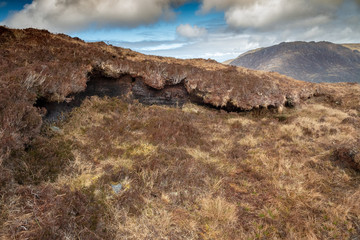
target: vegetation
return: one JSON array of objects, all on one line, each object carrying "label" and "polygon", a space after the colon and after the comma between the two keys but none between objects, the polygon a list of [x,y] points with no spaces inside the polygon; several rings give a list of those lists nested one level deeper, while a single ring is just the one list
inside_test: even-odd
[{"label": "vegetation", "polygon": [[[313,84],[301,82],[276,73],[259,72],[198,59],[186,60],[148,56],[100,43],[86,43],[78,39],[34,29],[14,30],[0,27],[0,146],[0,239],[356,239],[360,234],[360,174],[360,84]],[[113,79],[127,88],[119,98],[87,97],[86,85],[94,71],[98,81]],[[53,122],[45,121],[46,111],[39,102],[69,102],[81,107],[76,108],[60,121]],[[187,103],[180,108],[142,105],[134,99],[134,88],[146,97],[160,95],[168,100],[173,96]]]},{"label": "vegetation", "polygon": [[354,44],[341,44],[341,45],[350,49],[354,51],[355,50],[360,51],[360,44],[356,44],[352,43]]},{"label": "vegetation", "polygon": [[[359,160],[359,111],[352,109],[334,109],[320,98],[311,99],[299,108],[286,109],[280,114],[271,113],[267,110],[238,113],[230,113],[190,104],[185,105],[182,109],[157,106],[146,106],[136,103],[130,104],[116,98],[103,98],[93,97],[84,101],[82,106],[73,111],[67,120],[55,124],[60,130],[53,131],[55,125],[45,125],[39,138],[34,139],[30,147],[21,153],[17,151],[4,163],[9,179],[14,173],[16,182],[7,181],[1,185],[2,198],[1,221],[2,236],[11,239],[220,239],[350,239],[360,234],[360,206],[358,202],[360,195]],[[121,191],[116,194],[110,187],[115,184],[121,184]]]},{"label": "vegetation", "polygon": [[316,91],[316,86],[295,80],[279,74],[260,72],[224,65],[211,60],[196,59],[184,60],[152,56],[148,56],[126,49],[110,46],[102,42],[94,43],[86,43],[79,39],[60,34],[53,34],[44,30],[31,29],[15,30],[0,26],[0,94],[0,161],[8,157],[9,151],[19,148],[28,143],[30,139],[38,134],[41,124],[40,112],[33,106],[38,99],[54,102],[72,101],[70,96],[86,90],[87,82],[92,72],[100,72],[105,77],[117,79],[125,75],[141,80],[144,86],[154,89],[160,90],[166,87],[181,84],[186,91],[190,95],[200,103],[220,108],[230,108],[234,110],[249,110],[260,107],[281,107],[290,98],[297,104],[303,99],[313,95]]}]

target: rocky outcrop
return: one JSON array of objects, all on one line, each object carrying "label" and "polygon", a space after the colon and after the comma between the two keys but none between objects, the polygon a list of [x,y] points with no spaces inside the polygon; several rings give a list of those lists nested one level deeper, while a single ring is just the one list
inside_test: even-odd
[{"label": "rocky outcrop", "polygon": [[327,42],[289,42],[265,48],[254,50],[241,55],[230,63],[230,65],[246,67],[251,69],[277,72],[297,79],[312,82],[360,82],[360,52],[355,49],[356,44],[344,46]]}]

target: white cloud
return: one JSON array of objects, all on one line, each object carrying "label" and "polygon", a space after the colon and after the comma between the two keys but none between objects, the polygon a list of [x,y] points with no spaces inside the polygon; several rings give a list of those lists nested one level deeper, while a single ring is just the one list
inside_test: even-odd
[{"label": "white cloud", "polygon": [[[68,32],[78,30],[82,30],[91,27],[117,26],[134,27],[145,24],[150,24],[162,19],[170,19],[175,16],[173,9],[175,6],[179,6],[191,0],[33,0],[31,4],[25,5],[24,9],[14,13],[4,21],[0,23],[15,28],[23,28],[28,27],[43,28],[58,32]],[[201,12],[205,13],[214,9],[225,12],[225,20],[230,27],[239,29],[252,28],[264,30],[273,29],[280,29],[286,27],[302,27],[313,26],[319,24],[324,24],[334,19],[341,4],[346,2],[350,2],[360,7],[360,0],[220,0],[197,0],[202,3],[201,8]],[[202,35],[206,35],[206,30],[195,26],[181,25],[178,28],[178,34],[190,38],[194,38]],[[0,6],[6,3],[0,0]]]},{"label": "white cloud", "polygon": [[34,0],[31,4],[25,5],[24,9],[12,15],[2,23],[10,27],[19,28],[33,27],[40,28],[44,28],[53,31],[69,31],[83,29],[93,25],[102,27],[110,25],[115,26],[125,26],[134,27],[140,25],[153,23],[162,18],[172,18],[175,14],[172,10],[173,6],[181,4],[188,0]]},{"label": "white cloud", "polygon": [[[260,47],[266,47],[285,41],[320,41],[324,40],[339,43],[345,43],[358,42],[360,38],[360,21],[359,6],[360,0],[220,0],[202,0],[202,13],[215,9],[225,12],[225,19],[232,28],[227,29],[218,18],[202,22],[201,25],[207,28],[187,24],[178,26],[176,30],[177,34],[185,38],[177,38],[169,28],[160,29],[155,25],[148,29],[145,34],[142,30],[129,33],[124,29],[110,37],[109,28],[103,29],[96,28],[91,31],[85,31],[84,39],[108,40],[115,39],[129,42],[122,42],[116,45],[130,48],[148,54],[186,58],[214,58],[220,62],[236,57],[246,51]],[[53,31],[67,31],[77,29],[82,29],[95,24],[99,26],[115,25],[120,26],[134,26],[156,22],[159,18],[170,17],[174,14],[172,10],[175,5],[180,5],[188,0],[177,1],[173,0],[33,0],[32,4],[28,5],[22,10],[6,20],[8,26],[23,28],[32,26],[49,29]],[[96,32],[100,33],[95,38]]]},{"label": "white cloud", "polygon": [[189,38],[197,38],[205,36],[207,34],[207,30],[204,28],[196,26],[197,25],[192,26],[188,24],[181,24],[176,28],[176,32],[182,37]]},{"label": "white cloud", "polygon": [[[260,47],[259,42],[263,41],[267,41],[267,37],[263,36],[259,36],[259,41],[255,40],[252,36],[246,35],[234,35],[231,33],[219,33],[215,34],[208,34],[209,41],[205,38],[199,39],[195,41],[179,42],[179,40],[169,41],[164,42],[160,41],[149,42],[145,41],[136,43],[130,42],[112,43],[112,44],[128,48],[147,54],[183,58],[210,58],[218,60],[220,62],[236,57],[243,52]],[[162,48],[157,50],[157,46],[161,46],[171,45],[178,46],[180,47],[166,49]],[[149,46],[145,48],[141,46],[147,45]]]},{"label": "white cloud", "polygon": [[255,1],[251,0],[225,0],[221,1],[213,0],[203,0],[201,11],[206,13],[212,9],[223,10],[225,11],[225,18],[228,25],[235,28],[246,28],[271,29],[288,25],[305,26],[328,23],[335,15],[337,10],[344,0],[272,0],[259,0]]},{"label": "white cloud", "polygon": [[139,51],[154,51],[167,50],[180,48],[184,46],[186,44],[184,43],[173,43],[171,44],[162,44],[154,46],[144,47],[136,49]]}]

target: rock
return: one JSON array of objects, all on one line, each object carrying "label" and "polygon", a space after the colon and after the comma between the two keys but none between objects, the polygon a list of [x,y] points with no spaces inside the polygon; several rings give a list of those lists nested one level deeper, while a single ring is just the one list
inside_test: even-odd
[{"label": "rock", "polygon": [[117,194],[121,192],[120,191],[122,190],[122,184],[118,183],[119,184],[111,184],[112,189],[116,195]]},{"label": "rock", "polygon": [[60,133],[61,131],[61,129],[55,126],[51,126],[50,129],[55,132]]}]

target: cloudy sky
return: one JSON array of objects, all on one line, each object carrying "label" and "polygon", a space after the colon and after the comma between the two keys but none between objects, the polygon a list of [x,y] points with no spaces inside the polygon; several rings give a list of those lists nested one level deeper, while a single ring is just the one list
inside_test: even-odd
[{"label": "cloudy sky", "polygon": [[81,38],[87,41],[104,41],[114,45],[130,48],[143,53],[184,58],[211,58],[221,62],[235,57],[244,52],[255,48],[264,47],[287,41],[330,41],[338,43],[360,43],[360,0],[187,0],[10,0],[0,0],[0,24],[15,28],[33,27],[47,29],[55,33],[60,32]]}]

